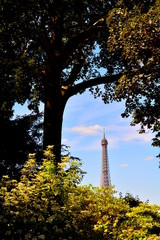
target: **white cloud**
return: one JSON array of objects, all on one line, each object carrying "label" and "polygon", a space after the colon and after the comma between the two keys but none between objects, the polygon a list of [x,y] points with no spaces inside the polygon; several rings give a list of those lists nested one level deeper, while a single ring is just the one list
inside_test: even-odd
[{"label": "white cloud", "polygon": [[128,164],[124,163],[119,165],[121,166],[119,167],[128,167]]},{"label": "white cloud", "polygon": [[151,161],[155,158],[152,156],[148,156],[143,160],[147,161]]},{"label": "white cloud", "polygon": [[150,142],[154,135],[148,132],[148,133],[139,134],[138,130],[141,128],[138,126],[130,126],[116,125],[112,124],[114,125],[107,126],[108,131],[110,131],[115,134],[116,134],[117,141],[121,141],[128,142],[136,140],[138,140],[142,142]]},{"label": "white cloud", "polygon": [[[93,125],[78,125],[71,128],[64,129],[71,134],[67,137],[69,142],[65,141],[68,145],[81,150],[87,151],[94,150],[100,150],[101,146],[100,141],[102,137],[103,135],[103,130],[104,126],[106,130],[106,137],[108,141],[108,147],[110,148],[114,148],[118,147],[119,143],[124,142],[132,142],[137,141],[142,144],[148,142],[150,142],[153,137],[154,136],[150,133],[139,134],[138,131],[138,126],[135,127],[127,126],[119,124],[115,124],[103,126],[97,124]],[[75,132],[74,138],[70,135]],[[101,136],[101,137],[95,138],[93,137],[95,136]],[[88,142],[88,138],[86,137],[92,137]]]},{"label": "white cloud", "polygon": [[81,126],[76,126],[67,130],[70,132],[75,132],[81,135],[99,135],[101,130],[102,133],[102,127],[99,125],[88,126],[80,125]]},{"label": "white cloud", "polygon": [[154,137],[150,134],[144,134],[146,133],[142,134],[139,134],[135,128],[133,130],[129,130],[131,131],[125,134],[124,135],[123,140],[129,142],[127,141],[138,140],[146,142],[152,141],[150,140]]}]

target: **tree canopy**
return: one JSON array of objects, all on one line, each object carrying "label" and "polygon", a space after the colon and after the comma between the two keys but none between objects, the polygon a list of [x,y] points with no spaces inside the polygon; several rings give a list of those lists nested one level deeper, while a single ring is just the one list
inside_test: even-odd
[{"label": "tree canopy", "polygon": [[[158,1],[142,1],[142,6],[136,7],[136,3],[131,0],[129,5],[126,1],[115,1],[95,0],[94,3],[90,0],[83,1],[75,0],[70,1],[66,0],[48,0],[40,1],[36,0],[18,1],[8,0],[2,2],[2,12],[3,16],[1,26],[2,41],[0,51],[3,59],[2,64],[2,72],[1,83],[3,91],[11,93],[2,100],[0,109],[4,109],[4,106],[10,106],[6,109],[11,111],[14,103],[17,102],[23,104],[26,100],[30,109],[36,111],[41,100],[45,106],[44,113],[44,126],[43,143],[44,147],[48,145],[54,145],[54,150],[58,163],[60,160],[61,136],[63,113],[66,104],[69,98],[78,93],[83,93],[88,87],[95,96],[101,96],[105,103],[116,99],[117,100],[126,99],[126,105],[125,116],[133,112],[134,116],[134,123],[140,122],[158,132],[159,104],[159,60],[158,56],[159,52],[159,44],[158,40],[159,34],[158,22],[159,20],[158,16],[159,5]],[[101,84],[105,84],[104,91],[97,86]],[[101,76],[102,68],[105,73]]]},{"label": "tree canopy", "polygon": [[160,146],[160,123],[159,119],[160,115],[160,59],[159,60],[160,52],[160,5],[159,1],[129,1],[122,0],[117,4],[116,8],[112,9],[107,20],[110,34],[108,40],[108,44],[110,51],[119,55],[123,62],[124,68],[123,76],[119,79],[119,83],[115,88],[114,98],[119,100],[126,99],[126,108],[123,117],[132,114],[133,118],[132,125],[140,123],[141,127],[140,132],[145,132],[145,127],[152,130],[153,132],[157,132],[156,136],[153,140],[153,145]]}]

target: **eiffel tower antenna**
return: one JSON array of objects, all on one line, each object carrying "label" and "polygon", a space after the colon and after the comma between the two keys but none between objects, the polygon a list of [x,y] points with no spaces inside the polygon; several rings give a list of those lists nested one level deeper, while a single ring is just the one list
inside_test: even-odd
[{"label": "eiffel tower antenna", "polygon": [[105,140],[105,128],[103,128],[103,134]]}]

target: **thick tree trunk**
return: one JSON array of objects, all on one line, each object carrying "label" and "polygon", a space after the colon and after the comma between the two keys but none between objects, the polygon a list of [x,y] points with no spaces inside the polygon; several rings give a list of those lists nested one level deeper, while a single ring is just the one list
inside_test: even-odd
[{"label": "thick tree trunk", "polygon": [[61,91],[61,85],[60,81],[62,69],[62,62],[61,53],[62,47],[63,25],[64,10],[63,7],[63,0],[54,1],[54,4],[51,3],[46,5],[50,6],[49,12],[51,13],[49,23],[50,21],[50,32],[51,36],[48,38],[48,33],[45,26],[48,22],[46,24],[46,18],[42,19],[42,24],[44,29],[43,34],[43,46],[46,53],[48,57],[46,68],[46,72],[44,84],[45,84],[45,98],[44,121],[44,127],[43,144],[43,148],[49,145],[53,145],[55,149],[53,149],[56,159],[56,163],[61,162],[61,138],[62,130],[63,114],[66,103],[65,97],[63,95]]},{"label": "thick tree trunk", "polygon": [[45,101],[44,120],[44,129],[43,144],[43,148],[45,148],[49,145],[53,145],[54,147],[53,151],[55,155],[56,159],[56,164],[61,161],[61,140],[62,130],[63,114],[66,103],[66,101],[64,97],[61,93],[61,91],[60,86],[53,86],[48,84],[45,95],[46,97]]}]

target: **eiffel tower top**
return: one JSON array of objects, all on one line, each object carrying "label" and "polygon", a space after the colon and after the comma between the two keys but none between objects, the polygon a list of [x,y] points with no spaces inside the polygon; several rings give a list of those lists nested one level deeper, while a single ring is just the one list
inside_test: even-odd
[{"label": "eiffel tower top", "polygon": [[111,185],[110,173],[109,168],[108,150],[107,149],[108,142],[105,137],[105,131],[104,129],[103,139],[101,140],[102,150],[102,155],[101,170],[101,186],[107,188]]}]

